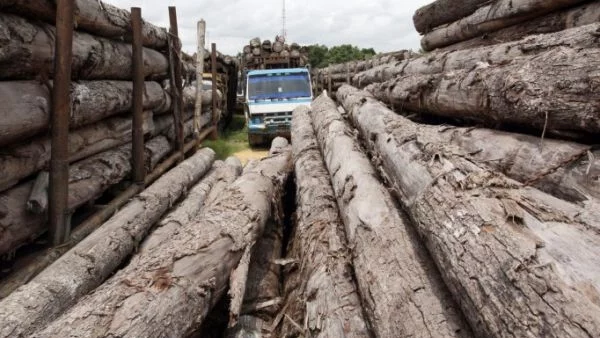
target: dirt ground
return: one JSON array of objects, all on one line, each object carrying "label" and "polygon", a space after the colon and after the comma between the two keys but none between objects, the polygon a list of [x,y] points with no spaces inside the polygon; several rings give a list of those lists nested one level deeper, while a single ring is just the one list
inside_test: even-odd
[{"label": "dirt ground", "polygon": [[246,165],[248,161],[260,159],[265,157],[268,156],[268,151],[267,149],[257,148],[258,149],[247,148],[234,153],[233,155],[237,157],[241,161],[243,165]]}]

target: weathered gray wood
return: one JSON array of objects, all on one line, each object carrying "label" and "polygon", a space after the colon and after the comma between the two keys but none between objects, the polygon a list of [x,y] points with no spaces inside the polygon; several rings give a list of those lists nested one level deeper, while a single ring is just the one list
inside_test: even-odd
[{"label": "weathered gray wood", "polygon": [[600,335],[600,268],[598,220],[575,205],[552,197],[533,188],[524,186],[483,165],[471,160],[454,147],[422,133],[420,126],[381,107],[381,103],[344,85],[337,93],[373,154],[373,161],[378,164],[396,196],[412,217],[418,233],[422,236],[447,285],[452,292],[479,337],[595,337]]},{"label": "weathered gray wood", "polygon": [[587,0],[497,0],[479,9],[470,15],[452,23],[447,26],[439,28],[427,33],[421,40],[421,45],[424,50],[429,51],[463,41],[516,24],[527,21],[545,14],[585,2]]},{"label": "weathered gray wood", "polygon": [[[132,117],[113,117],[91,125],[71,131],[69,135],[69,162],[72,163],[131,141],[131,131]],[[50,160],[51,141],[49,136],[40,136],[15,145],[8,146],[0,151],[0,187],[0,192],[17,184],[20,180],[41,170],[48,167]],[[143,129],[145,133],[152,133],[154,128],[152,112],[144,112],[144,118]]]},{"label": "weathered gray wood", "polygon": [[[51,90],[35,81],[0,81],[0,99],[3,103],[0,107],[0,146],[19,141],[22,142],[29,137],[39,134],[49,129],[51,110]],[[71,91],[72,97],[70,128],[74,129],[97,122],[112,116],[130,111],[132,102],[132,82],[120,81],[83,81],[73,83]],[[169,110],[171,105],[170,98],[157,82],[147,81],[145,85],[144,106],[145,110],[161,113]]]},{"label": "weathered gray wood", "polygon": [[481,6],[490,2],[490,0],[437,0],[418,9],[413,16],[413,21],[415,29],[420,33],[427,33],[433,28],[456,21],[473,13]]},{"label": "weathered gray wood", "polygon": [[[131,25],[130,12],[101,1],[87,0],[74,0],[76,20],[75,22],[77,29],[86,31],[92,34],[117,40],[121,40],[131,41]],[[55,1],[49,0],[39,0],[35,1],[23,0],[0,0],[0,10],[13,13],[35,20],[42,20],[54,25],[56,17],[56,5]],[[166,49],[167,45],[167,33],[166,29],[155,26],[145,21],[142,21],[142,45],[160,50]]]},{"label": "weathered gray wood", "polygon": [[595,83],[600,80],[600,48],[581,49],[560,46],[530,57],[525,57],[517,62],[493,66],[482,64],[472,69],[458,70],[441,74],[399,76],[394,80],[379,84],[370,85],[367,89],[379,99],[399,109],[470,120],[494,126],[500,123],[516,125],[547,131],[600,133],[600,91],[597,92]]},{"label": "weathered gray wood", "polygon": [[600,22],[600,2],[596,1],[591,1],[572,8],[553,12],[546,15],[495,31],[487,33],[485,35],[468,40],[456,43],[446,47],[438,49],[440,51],[461,50],[502,43],[521,39],[530,35],[557,32],[567,29]]},{"label": "weathered gray wood", "polygon": [[296,226],[287,258],[294,260],[295,268],[285,277],[286,316],[303,327],[304,333],[288,320],[282,320],[281,337],[292,337],[310,332],[310,337],[371,337],[358,293],[356,283],[352,277],[351,258],[330,178],[322,158],[307,107],[300,107],[294,110],[292,124],[292,140],[297,191]]},{"label": "weathered gray wood", "polygon": [[499,66],[509,63],[518,63],[524,61],[526,56],[533,57],[554,48],[562,46],[576,49],[580,49],[597,47],[597,33],[600,28],[600,23],[574,28],[554,33],[529,36],[519,40],[496,45],[465,50],[459,49],[446,52],[438,51],[426,54],[409,60],[381,65],[359,73],[353,76],[352,84],[362,89],[369,84],[388,81],[400,76],[423,74],[437,74],[461,69],[468,70],[483,66]]},{"label": "weathered gray wood", "polygon": [[37,176],[32,187],[29,197],[28,196],[26,207],[27,211],[36,214],[42,214],[47,212],[48,203],[49,171],[40,171]]},{"label": "weathered gray wood", "polygon": [[[158,220],[183,193],[186,189],[200,179],[212,164],[215,154],[211,149],[203,149],[174,168],[137,196],[105,223],[27,284],[21,287],[0,302],[0,337],[25,337],[48,324],[71,306],[80,298],[95,288],[110,276],[113,272],[136,248],[152,225]],[[145,277],[139,273],[140,278]]]},{"label": "weathered gray wood", "polygon": [[[52,78],[55,40],[55,27],[41,22],[34,23],[24,18],[8,14],[0,13],[0,40],[0,79],[30,79],[36,77]],[[73,38],[72,74],[74,79],[80,79],[127,80],[132,78],[132,49],[131,44],[94,36],[87,33],[75,31]],[[143,53],[145,77],[164,78],[168,73],[168,65],[167,58],[159,52],[145,47]]]},{"label": "weathered gray wood", "polygon": [[290,150],[281,154],[263,159],[254,168],[246,168],[241,176],[224,190],[217,199],[207,205],[194,222],[186,223],[172,239],[150,250],[145,250],[135,255],[129,264],[89,295],[83,298],[73,307],[43,330],[36,333],[31,337],[105,337],[109,336],[148,337],[182,337],[198,328],[204,317],[225,291],[230,272],[235,268],[245,247],[259,238],[267,220],[272,214],[271,201],[282,193],[283,183],[291,171]]},{"label": "weathered gray wood", "polygon": [[[131,145],[128,144],[103,152],[71,165],[69,169],[69,186],[68,205],[69,211],[73,211],[78,207],[101,196],[108,188],[126,178],[131,173]],[[35,180],[30,180],[0,194],[2,200],[0,208],[4,209],[0,214],[0,255],[12,251],[36,238],[47,230],[46,217],[46,210],[41,210],[36,214],[27,212],[27,206],[29,202],[29,194],[34,186]],[[167,139],[160,135],[146,143],[145,148],[146,168],[150,171],[163,158],[170,152],[171,148]],[[48,205],[47,196],[39,194],[37,198],[40,205]],[[46,191],[48,187],[39,189]],[[22,195],[24,191],[28,191],[26,195]]]},{"label": "weathered gray wood", "polygon": [[333,188],[344,224],[349,245],[352,249],[353,266],[365,311],[377,337],[470,337],[471,333],[458,308],[444,284],[438,271],[405,215],[398,209],[390,194],[377,178],[377,174],[332,100],[324,94],[311,103],[311,116],[321,150],[332,181]]},{"label": "weathered gray wood", "polygon": [[396,52],[383,53],[376,55],[369,59],[362,61],[353,61],[332,65],[321,69],[317,69],[317,74],[342,74],[345,76],[349,66],[352,71],[357,72],[363,71],[380,65],[392,62],[397,62],[412,58],[417,55],[415,53],[409,50],[394,51]]}]

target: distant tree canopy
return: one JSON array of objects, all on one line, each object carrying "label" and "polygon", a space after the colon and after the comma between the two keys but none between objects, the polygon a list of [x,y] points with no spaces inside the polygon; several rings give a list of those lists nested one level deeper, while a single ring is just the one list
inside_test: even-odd
[{"label": "distant tree canopy", "polygon": [[333,64],[341,63],[354,60],[363,60],[377,54],[373,48],[360,48],[347,44],[336,46],[330,48],[324,45],[315,44],[308,46],[309,50],[309,62],[313,68],[321,68]]}]

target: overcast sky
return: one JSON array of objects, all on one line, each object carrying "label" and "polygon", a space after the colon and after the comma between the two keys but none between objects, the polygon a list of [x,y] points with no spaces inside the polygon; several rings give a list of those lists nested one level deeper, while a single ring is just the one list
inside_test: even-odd
[{"label": "overcast sky", "polygon": [[[365,48],[373,47],[378,53],[404,49],[419,50],[419,36],[412,25],[412,17],[414,10],[434,0],[392,1],[388,0],[362,1],[358,0],[286,0],[287,24],[287,41],[302,44],[324,44],[328,46],[343,44],[350,44]],[[144,19],[159,26],[168,27],[168,5],[177,6],[179,33],[183,43],[183,50],[191,54],[196,50],[196,23],[201,18],[207,22],[207,42],[215,42],[219,51],[234,56],[253,36],[271,40],[282,31],[282,12],[283,0],[151,0],[103,0],[119,7],[128,9],[133,6],[141,7]]]}]

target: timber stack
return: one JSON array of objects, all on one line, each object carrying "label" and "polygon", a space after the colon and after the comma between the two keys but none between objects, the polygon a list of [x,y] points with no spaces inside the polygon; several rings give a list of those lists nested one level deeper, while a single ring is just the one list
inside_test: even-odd
[{"label": "timber stack", "polygon": [[302,67],[308,65],[308,48],[295,43],[288,44],[284,37],[277,35],[273,41],[269,40],[262,41],[257,37],[250,40],[248,45],[243,47],[242,59],[242,63],[246,69],[260,69],[257,67],[267,67],[271,63],[279,64],[284,63],[288,64],[287,68]]}]

